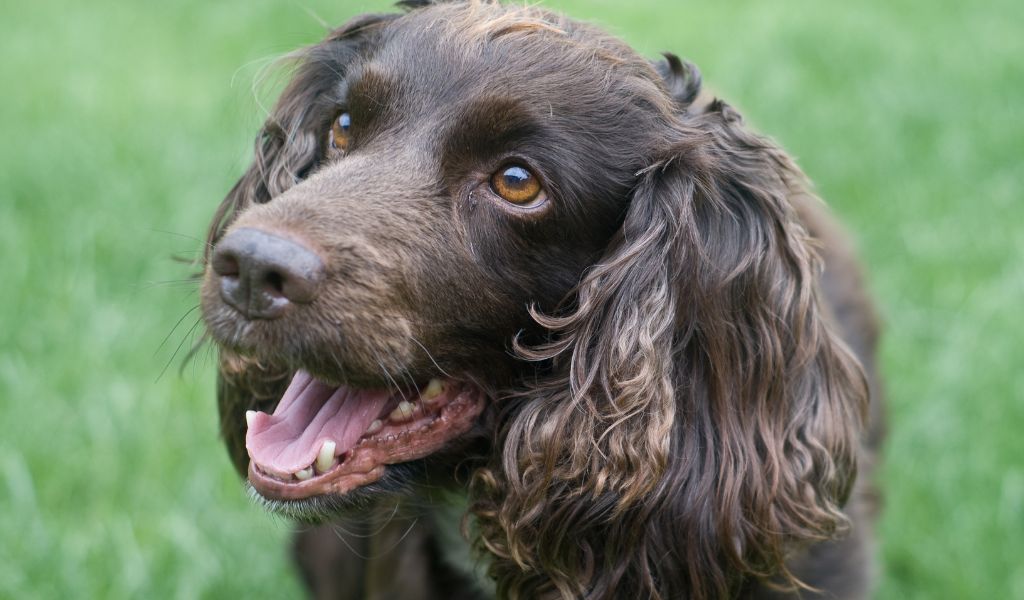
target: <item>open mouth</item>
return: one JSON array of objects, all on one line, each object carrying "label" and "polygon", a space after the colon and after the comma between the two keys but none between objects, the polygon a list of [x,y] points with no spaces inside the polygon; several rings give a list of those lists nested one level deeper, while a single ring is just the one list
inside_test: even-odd
[{"label": "open mouth", "polygon": [[276,500],[299,500],[324,494],[343,494],[378,480],[384,475],[385,465],[411,461],[437,452],[449,442],[470,430],[484,406],[483,392],[467,383],[435,378],[422,387],[403,392],[355,389],[345,386],[332,386],[317,380],[304,371],[298,371],[272,414],[250,411],[246,415],[247,423],[246,446],[250,459],[248,480],[262,496]]}]

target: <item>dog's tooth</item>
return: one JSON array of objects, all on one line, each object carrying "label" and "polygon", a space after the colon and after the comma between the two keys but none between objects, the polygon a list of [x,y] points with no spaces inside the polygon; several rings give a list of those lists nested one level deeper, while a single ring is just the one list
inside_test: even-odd
[{"label": "dog's tooth", "polygon": [[305,481],[313,477],[313,470],[312,466],[307,468],[299,471],[295,473],[295,478],[301,481]]},{"label": "dog's tooth", "polygon": [[397,422],[404,422],[409,420],[413,417],[416,407],[413,403],[403,400],[399,404],[389,415],[390,420]]},{"label": "dog's tooth", "polygon": [[365,433],[368,435],[374,434],[380,431],[383,427],[383,422],[379,419],[372,422],[368,427]]},{"label": "dog's tooth", "polygon": [[247,428],[251,428],[255,419],[256,415],[256,411],[252,410],[247,410],[245,414],[246,421],[247,425]]},{"label": "dog's tooth", "polygon": [[321,447],[315,462],[316,467],[319,472],[325,472],[330,469],[334,462],[334,454],[336,447],[336,443],[332,440],[325,440]]},{"label": "dog's tooth", "polygon": [[422,399],[427,403],[430,404],[440,396],[444,391],[444,384],[439,378],[432,378],[424,389],[421,394]]}]

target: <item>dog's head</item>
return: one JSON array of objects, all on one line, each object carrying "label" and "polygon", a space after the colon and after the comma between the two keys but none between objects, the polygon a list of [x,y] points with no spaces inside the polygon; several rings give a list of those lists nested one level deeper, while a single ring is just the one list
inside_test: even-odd
[{"label": "dog's head", "polygon": [[[639,589],[724,589],[734,584],[729,572],[748,573],[779,566],[786,543],[830,535],[843,520],[839,510],[853,472],[856,422],[864,392],[854,363],[825,327],[816,304],[814,252],[792,209],[791,198],[805,194],[798,171],[774,145],[743,130],[734,112],[717,102],[696,110],[699,76],[671,55],[652,64],[594,28],[540,10],[487,3],[407,2],[407,13],[358,17],[300,55],[296,73],[260,133],[253,164],[224,201],[211,227],[202,298],[204,319],[221,352],[220,401],[223,429],[234,458],[258,493],[289,514],[322,515],[379,494],[411,490],[423,475],[470,469],[481,543],[499,560],[494,572],[505,589],[533,592],[554,587],[569,595],[629,582]],[[619,567],[602,569],[613,546]],[[658,564],[679,559],[673,576]]]}]

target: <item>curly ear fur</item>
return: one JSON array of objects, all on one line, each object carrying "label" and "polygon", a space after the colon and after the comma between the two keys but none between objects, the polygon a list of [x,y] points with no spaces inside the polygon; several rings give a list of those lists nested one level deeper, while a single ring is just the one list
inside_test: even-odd
[{"label": "curly ear fur", "polygon": [[[859,425],[868,400],[863,374],[855,359],[827,325],[817,298],[818,261],[813,241],[796,218],[792,202],[813,201],[795,164],[771,142],[746,131],[735,111],[717,101],[701,114],[681,112],[666,134],[662,152],[640,176],[625,221],[603,258],[581,282],[573,311],[563,316],[535,316],[554,335],[552,344],[522,351],[527,358],[552,361],[553,376],[510,401],[504,412],[501,459],[476,475],[474,486],[479,543],[497,557],[492,566],[502,597],[519,598],[724,598],[738,592],[745,579],[781,575],[788,585],[800,585],[784,566],[787,555],[795,546],[836,536],[847,524],[841,509],[854,479]],[[692,86],[681,86],[677,95],[693,100]]]}]

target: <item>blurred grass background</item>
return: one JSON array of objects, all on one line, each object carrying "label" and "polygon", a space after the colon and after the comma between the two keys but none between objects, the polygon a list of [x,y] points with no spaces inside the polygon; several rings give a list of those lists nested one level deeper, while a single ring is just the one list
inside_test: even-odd
[{"label": "blurred grass background", "polygon": [[[6,4],[0,13],[0,283],[0,598],[89,598],[298,597],[283,545],[289,527],[249,504],[217,441],[211,357],[203,352],[179,374],[180,359],[199,328],[190,267],[171,261],[173,255],[195,256],[212,210],[243,168],[262,112],[250,89],[259,69],[279,54],[322,36],[320,19],[334,25],[361,11],[387,9],[387,3],[296,0],[138,2],[48,0]],[[880,530],[883,569],[879,598],[1024,598],[1024,203],[1024,4],[1018,0],[825,3],[809,0],[710,2],[551,0],[545,4],[602,23],[649,55],[669,49],[698,63],[709,85],[795,154],[858,240],[888,324],[884,348],[891,432],[881,478],[887,502]]]}]

